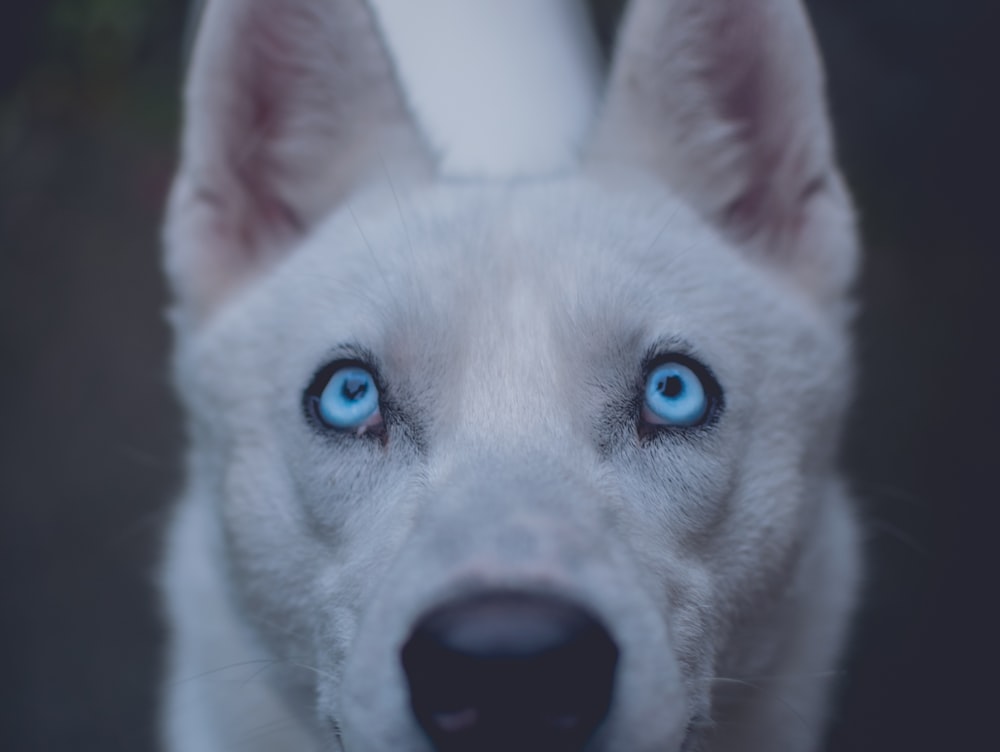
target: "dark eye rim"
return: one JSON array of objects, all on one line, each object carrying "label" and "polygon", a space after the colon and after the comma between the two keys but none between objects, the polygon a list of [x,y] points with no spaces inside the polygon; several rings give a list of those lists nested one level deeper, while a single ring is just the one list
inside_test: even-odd
[{"label": "dark eye rim", "polygon": [[[333,359],[317,370],[303,394],[302,407],[307,422],[316,430],[325,434],[355,436],[363,438],[381,438],[384,442],[385,434],[386,391],[377,367],[373,365],[371,359],[355,356],[348,356]],[[379,394],[379,411],[381,418],[379,423],[361,433],[356,429],[339,427],[331,425],[322,418],[320,410],[321,395],[332,378],[338,371],[351,367],[363,369],[372,377]]]},{"label": "dark eye rim", "polygon": [[[725,403],[723,390],[717,378],[711,369],[700,360],[682,351],[670,350],[652,353],[646,358],[642,369],[637,391],[636,423],[640,439],[650,439],[666,434],[686,434],[705,430],[714,426],[721,416]],[[645,403],[646,384],[654,371],[667,363],[676,363],[691,370],[702,384],[708,403],[704,417],[696,423],[684,426],[655,424],[643,419],[643,410]]]}]

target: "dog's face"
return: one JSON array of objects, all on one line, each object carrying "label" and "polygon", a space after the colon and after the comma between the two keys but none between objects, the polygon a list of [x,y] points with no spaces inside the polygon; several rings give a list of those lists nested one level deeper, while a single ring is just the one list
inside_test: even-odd
[{"label": "dog's face", "polygon": [[[760,153],[777,185],[758,183],[750,147],[739,152],[720,127],[716,148],[730,153],[721,165],[692,166],[707,153],[698,139],[644,135],[679,127],[670,117],[634,105],[646,99],[627,58],[617,62],[595,144],[578,175],[490,185],[434,179],[397,110],[376,149],[399,158],[364,172],[370,135],[302,131],[266,153],[258,138],[278,138],[280,120],[234,135],[226,110],[192,115],[187,156],[174,193],[169,239],[172,272],[180,295],[178,373],[197,455],[191,482],[218,510],[228,579],[251,628],[289,668],[283,678],[288,695],[350,752],[426,749],[423,731],[442,749],[483,749],[461,739],[500,718],[505,728],[542,724],[553,739],[584,737],[603,719],[596,744],[633,751],[694,748],[707,736],[717,678],[768,672],[798,635],[803,588],[827,586],[829,563],[810,563],[835,483],[832,460],[850,375],[840,298],[854,259],[849,216],[822,134],[787,163],[769,146]],[[292,20],[283,60],[313,25],[359,54],[364,90],[347,98],[354,105],[383,90],[375,109],[393,109],[368,17],[352,3],[302,2],[283,9]],[[196,57],[191,89],[240,86],[241,76],[218,78],[220,30],[237,18],[252,34],[266,4],[221,1],[205,24],[217,47]],[[516,717],[514,696],[552,678],[524,656],[563,651],[576,667],[538,720]],[[623,32],[636,40],[682,16],[695,31],[722,21],[686,2],[670,12],[639,2]],[[322,145],[356,149],[340,179],[334,163],[288,178],[304,147]],[[209,153],[228,137],[252,144],[235,168]],[[226,93],[240,112],[255,112],[262,95],[291,108],[276,92]],[[482,666],[505,660],[512,674],[448,663],[471,653]],[[798,10],[776,0],[782,25],[800,34]],[[482,613],[499,614],[503,635],[488,634]],[[714,169],[726,200],[708,199]],[[642,139],[671,143],[652,159]],[[719,15],[738,21],[744,14],[719,1]]]}]

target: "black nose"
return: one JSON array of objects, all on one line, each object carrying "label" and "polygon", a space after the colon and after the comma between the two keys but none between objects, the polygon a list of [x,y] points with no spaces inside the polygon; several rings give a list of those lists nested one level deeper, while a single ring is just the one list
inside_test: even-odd
[{"label": "black nose", "polygon": [[548,752],[574,752],[581,749],[608,712],[619,651],[609,634],[594,616],[572,602],[547,595],[513,591],[489,591],[451,601],[429,612],[418,622],[402,650],[402,661],[409,685],[412,708],[416,718],[440,752],[522,752],[533,749]]}]

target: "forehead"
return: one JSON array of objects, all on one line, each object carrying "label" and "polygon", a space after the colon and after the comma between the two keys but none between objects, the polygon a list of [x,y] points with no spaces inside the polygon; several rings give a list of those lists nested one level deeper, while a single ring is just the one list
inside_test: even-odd
[{"label": "forehead", "polygon": [[507,185],[444,184],[431,190],[397,192],[391,185],[379,185],[333,215],[293,258],[276,286],[297,288],[296,299],[312,306],[318,298],[335,305],[376,306],[379,320],[395,312],[404,318],[444,318],[452,325],[481,318],[494,327],[531,315],[581,320],[592,316],[634,318],[667,315],[694,323],[714,311],[725,318],[729,306],[718,306],[718,296],[749,302],[760,295],[764,275],[734,251],[684,204],[659,187],[626,193],[605,189],[583,178]]}]

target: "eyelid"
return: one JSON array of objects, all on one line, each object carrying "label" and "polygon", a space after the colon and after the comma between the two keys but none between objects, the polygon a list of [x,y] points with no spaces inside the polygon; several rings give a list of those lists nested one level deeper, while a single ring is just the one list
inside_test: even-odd
[{"label": "eyelid", "polygon": [[352,364],[365,369],[371,373],[381,388],[381,377],[382,365],[380,359],[368,348],[356,343],[348,342],[333,347],[322,361],[323,365],[319,368],[317,372],[337,363],[341,363],[345,366]]},{"label": "eyelid", "polygon": [[669,340],[665,342],[656,344],[648,348],[642,360],[642,369],[644,379],[654,370],[667,362],[677,362],[699,373],[699,369],[708,370],[701,358],[694,354],[696,350],[689,344],[680,340]]}]

